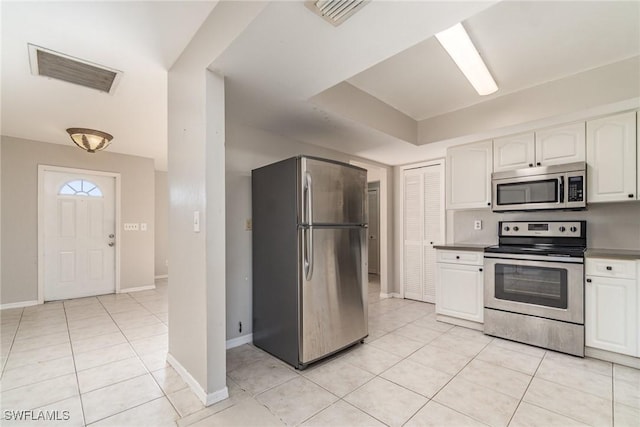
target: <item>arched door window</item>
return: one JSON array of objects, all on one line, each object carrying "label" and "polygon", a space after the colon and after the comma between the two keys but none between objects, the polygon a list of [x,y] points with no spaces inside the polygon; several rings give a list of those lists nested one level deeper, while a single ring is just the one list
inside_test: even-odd
[{"label": "arched door window", "polygon": [[63,195],[97,197],[101,197],[103,196],[102,192],[98,186],[92,182],[87,180],[81,179],[69,181],[62,186],[58,194]]}]

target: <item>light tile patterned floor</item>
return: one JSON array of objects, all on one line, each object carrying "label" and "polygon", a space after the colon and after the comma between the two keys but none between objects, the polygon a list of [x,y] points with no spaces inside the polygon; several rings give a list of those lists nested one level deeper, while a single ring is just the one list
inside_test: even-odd
[{"label": "light tile patterned floor", "polygon": [[[229,399],[205,408],[166,361],[167,343],[167,281],[159,281],[156,290],[81,299],[1,312],[2,332],[0,344],[2,425],[121,426],[276,426],[289,425],[322,426],[600,426],[640,427],[640,370],[595,360],[578,358],[485,336],[481,332],[436,322],[433,305],[404,300],[379,298],[379,284],[372,282],[369,295],[370,336],[364,343],[300,372],[249,344],[227,351]],[[6,410],[30,410],[69,411],[70,419],[56,422],[8,421]]]}]

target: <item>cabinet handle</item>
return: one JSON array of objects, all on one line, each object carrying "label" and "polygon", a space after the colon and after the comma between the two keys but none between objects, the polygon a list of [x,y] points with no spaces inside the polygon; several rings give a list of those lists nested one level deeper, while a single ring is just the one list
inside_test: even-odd
[{"label": "cabinet handle", "polygon": [[612,266],[606,266],[606,270],[611,271],[612,271],[613,267],[612,269]]},{"label": "cabinet handle", "polygon": [[529,167],[533,167],[533,163],[529,163]]},{"label": "cabinet handle", "polygon": [[630,198],[634,198],[634,194],[628,194],[629,199]]},{"label": "cabinet handle", "polygon": [[587,283],[591,283],[592,281],[592,279],[588,278],[586,280]]},{"label": "cabinet handle", "polygon": [[483,270],[483,268],[479,268],[479,271],[482,272]]},{"label": "cabinet handle", "polygon": [[432,241],[430,243],[432,246],[434,242]]},{"label": "cabinet handle", "polygon": [[460,256],[456,256],[456,259],[460,259]]},{"label": "cabinet handle", "polygon": [[491,203],[489,202],[486,204],[489,206],[491,206]]},{"label": "cabinet handle", "polygon": [[541,166],[541,163],[539,162],[536,163],[537,166]]}]

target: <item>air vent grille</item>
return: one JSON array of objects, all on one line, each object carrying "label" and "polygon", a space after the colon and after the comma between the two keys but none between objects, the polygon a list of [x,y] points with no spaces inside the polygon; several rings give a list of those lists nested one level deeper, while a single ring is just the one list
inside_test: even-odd
[{"label": "air vent grille", "polygon": [[111,94],[114,90],[121,75],[120,71],[112,69],[96,64],[36,46],[29,44],[29,48],[32,74],[43,76],[68,82]]},{"label": "air vent grille", "polygon": [[363,7],[370,0],[312,0],[305,2],[306,6],[314,12],[335,26],[338,26]]}]

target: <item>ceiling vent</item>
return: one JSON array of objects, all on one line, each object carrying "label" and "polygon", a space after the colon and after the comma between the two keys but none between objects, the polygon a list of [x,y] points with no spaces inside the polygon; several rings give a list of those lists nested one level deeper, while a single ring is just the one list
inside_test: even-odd
[{"label": "ceiling vent", "polygon": [[306,6],[318,15],[335,26],[339,25],[345,21],[371,0],[311,0],[305,2]]},{"label": "ceiling vent", "polygon": [[75,84],[111,94],[112,95],[123,72],[59,53],[54,51],[30,44],[28,44],[31,70],[32,74],[60,80]]}]

